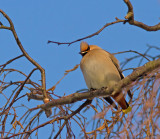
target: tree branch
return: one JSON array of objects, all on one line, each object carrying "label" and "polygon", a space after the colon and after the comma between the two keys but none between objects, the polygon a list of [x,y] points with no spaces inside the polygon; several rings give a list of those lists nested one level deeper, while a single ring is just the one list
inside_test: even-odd
[{"label": "tree branch", "polygon": [[81,93],[74,93],[70,95],[63,97],[62,98],[51,101],[45,104],[40,105],[36,106],[43,109],[45,109],[60,105],[69,104],[85,99],[87,99],[97,97],[108,96],[112,94],[113,95],[121,91],[122,89],[123,88],[129,85],[135,81],[140,77],[154,70],[159,67],[160,67],[160,57],[159,59],[152,61],[149,62],[142,66],[138,68],[129,75],[119,82],[117,85],[106,88],[104,88],[92,91]]},{"label": "tree branch", "polygon": [[153,26],[149,26],[141,22],[134,20],[134,14],[133,7],[130,1],[128,0],[124,0],[124,1],[128,8],[128,12],[126,16],[125,15],[125,19],[127,19],[127,22],[131,25],[133,25],[141,28],[147,31],[155,31],[160,30],[160,23],[158,23],[158,24]]},{"label": "tree branch", "polygon": [[118,23],[123,22],[124,25],[127,21],[130,25],[133,25],[141,28],[147,31],[156,31],[160,30],[160,23],[157,24],[153,26],[149,26],[141,22],[134,20],[134,14],[133,7],[130,1],[128,0],[123,0],[127,6],[128,7],[128,11],[126,16],[125,17],[126,20],[117,18],[116,16],[115,20],[116,18],[116,21],[108,23],[107,23],[100,29],[96,32],[92,34],[82,38],[78,39],[74,41],[68,42],[62,42],[52,41],[48,40],[48,43],[54,43],[59,45],[66,44],[69,46],[74,43],[80,41],[90,38],[97,35],[102,32],[105,28],[111,25]]},{"label": "tree branch", "polygon": [[131,20],[129,21],[132,22],[134,21],[134,16],[133,7],[130,1],[128,0],[124,0],[124,1],[126,4],[128,8],[128,12],[126,16],[125,15],[125,19]]},{"label": "tree branch", "polygon": [[[15,39],[17,43],[17,44],[25,57],[34,65],[39,69],[41,73],[41,78],[42,86],[41,90],[42,88],[43,97],[44,97],[43,99],[44,103],[50,102],[49,101],[49,99],[46,92],[46,82],[45,75],[45,71],[35,60],[30,57],[23,47],[19,39],[15,30],[14,25],[12,21],[6,13],[0,9],[0,13],[2,13],[2,14],[8,21],[10,25],[10,27],[8,29],[11,30]],[[51,110],[46,110],[46,114],[48,118],[51,114]],[[4,29],[6,29],[8,28],[4,28],[4,26],[2,25],[0,27]]]},{"label": "tree branch", "polygon": [[153,26],[149,26],[141,22],[134,20],[133,24],[132,22],[129,22],[130,25],[133,25],[141,28],[147,31],[156,31],[160,30],[160,23],[157,24]]},{"label": "tree branch", "polygon": [[54,139],[56,139],[62,130],[64,126],[67,122],[67,120],[68,120],[76,114],[81,111],[81,110],[92,102],[92,100],[88,100],[88,98],[81,106],[70,114],[64,117],[65,122],[63,124],[57,133],[54,137]]},{"label": "tree branch", "polygon": [[4,120],[2,122],[2,135],[1,136],[3,137],[5,129],[5,124],[6,126],[5,122],[6,124],[6,120],[8,116],[8,113],[11,107],[15,101],[16,97],[17,98],[24,86],[27,81],[33,73],[36,69],[37,71],[37,68],[36,68],[32,70],[25,80],[22,84],[21,86],[16,93],[12,100],[7,109],[5,109],[1,112],[1,116],[2,115],[6,112]]},{"label": "tree branch", "polygon": [[3,69],[9,64],[15,60],[20,58],[24,56],[23,54],[21,55],[16,57],[12,59],[11,59],[4,64],[2,65],[0,65],[1,68],[2,66],[1,71]]},{"label": "tree branch", "polygon": [[76,40],[71,42],[62,42],[50,41],[49,39],[48,43],[54,43],[60,45],[64,44],[68,44],[68,46],[69,46],[74,43],[79,41],[87,39],[99,34],[100,33],[107,27],[114,24],[122,22],[125,22],[125,20],[121,20],[121,19],[116,18],[115,17],[116,21],[108,23],[107,23],[100,29],[96,32],[92,34],[82,38]]}]

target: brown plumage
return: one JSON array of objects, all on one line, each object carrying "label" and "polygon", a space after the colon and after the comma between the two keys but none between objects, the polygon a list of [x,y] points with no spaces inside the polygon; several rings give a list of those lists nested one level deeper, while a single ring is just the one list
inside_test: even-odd
[{"label": "brown plumage", "polygon": [[[95,45],[89,45],[85,42],[81,42],[80,49],[80,53],[83,57],[80,64],[81,69],[86,83],[88,88],[91,89],[99,89],[103,87],[108,87],[106,86],[114,85],[122,79],[124,78],[124,76],[121,71],[120,68],[118,60],[111,54],[108,52]],[[112,98],[121,106],[123,111],[126,113],[130,111],[131,109],[125,99],[123,93],[119,93],[115,95],[112,95]],[[117,109],[117,107],[111,97],[104,97],[104,99],[116,109]],[[130,91],[127,92],[131,95]]]}]

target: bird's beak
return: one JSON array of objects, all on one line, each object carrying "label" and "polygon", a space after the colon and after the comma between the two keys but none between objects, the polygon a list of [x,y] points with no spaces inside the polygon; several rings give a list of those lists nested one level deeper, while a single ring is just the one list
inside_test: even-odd
[{"label": "bird's beak", "polygon": [[81,52],[78,53],[81,54]]},{"label": "bird's beak", "polygon": [[84,56],[87,52],[88,51],[86,51],[79,52],[80,55]]},{"label": "bird's beak", "polygon": [[88,53],[88,50],[86,51],[79,52],[80,55],[83,56]]}]

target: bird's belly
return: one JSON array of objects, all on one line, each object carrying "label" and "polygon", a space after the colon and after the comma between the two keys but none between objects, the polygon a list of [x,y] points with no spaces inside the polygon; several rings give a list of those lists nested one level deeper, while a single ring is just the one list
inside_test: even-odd
[{"label": "bird's belly", "polygon": [[90,64],[89,68],[85,68],[85,70],[83,70],[83,74],[87,85],[89,89],[91,88],[95,89],[99,89],[103,87],[108,87],[108,86],[116,84],[120,79],[120,77],[118,71],[115,72],[116,69],[111,68],[108,66],[100,63],[96,63],[96,65],[92,60],[92,64]]}]

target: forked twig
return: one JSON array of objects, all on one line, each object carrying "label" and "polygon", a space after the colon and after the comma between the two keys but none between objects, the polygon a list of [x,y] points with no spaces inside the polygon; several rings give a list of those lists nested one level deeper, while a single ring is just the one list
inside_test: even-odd
[{"label": "forked twig", "polygon": [[[25,50],[20,41],[15,30],[14,25],[12,21],[8,15],[3,11],[0,9],[0,13],[2,13],[2,14],[8,21],[10,25],[11,26],[7,28],[3,25],[0,26],[0,29],[7,29],[11,30],[15,39],[17,43],[17,44],[25,57],[34,65],[40,70],[41,74],[41,76],[42,88],[41,88],[44,99],[43,97],[44,104],[45,103],[49,102],[49,99],[46,92],[46,82],[45,75],[45,71],[35,60],[31,58]],[[51,114],[51,110],[52,109],[48,110],[45,111],[48,118]]]}]

